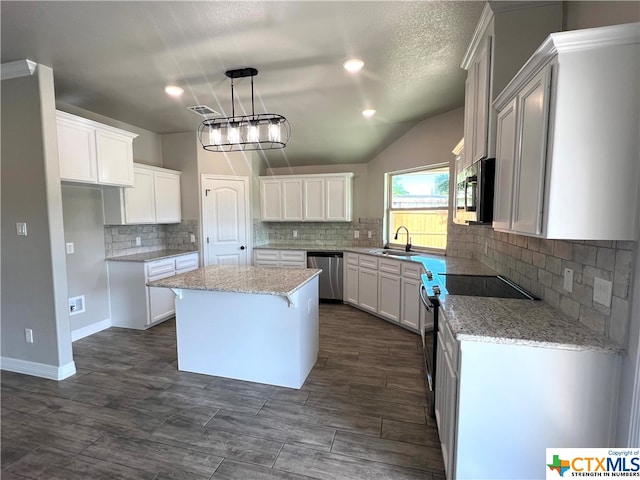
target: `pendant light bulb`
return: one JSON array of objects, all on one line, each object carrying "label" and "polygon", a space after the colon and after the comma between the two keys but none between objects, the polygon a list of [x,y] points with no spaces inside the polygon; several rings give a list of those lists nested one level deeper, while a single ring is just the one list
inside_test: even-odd
[{"label": "pendant light bulb", "polygon": [[279,123],[276,121],[272,121],[269,125],[269,140],[272,142],[280,142],[281,140],[281,131]]},{"label": "pendant light bulb", "polygon": [[220,145],[222,142],[222,137],[220,129],[218,125],[217,125],[209,129],[209,143],[215,145]]},{"label": "pendant light bulb", "polygon": [[254,122],[250,122],[248,125],[248,135],[247,137],[249,142],[259,142],[260,138],[259,133],[259,128],[258,124]]},{"label": "pendant light bulb", "polygon": [[227,132],[228,139],[228,143],[232,144],[236,144],[240,143],[240,132],[237,123],[230,123],[228,129],[228,134]]}]

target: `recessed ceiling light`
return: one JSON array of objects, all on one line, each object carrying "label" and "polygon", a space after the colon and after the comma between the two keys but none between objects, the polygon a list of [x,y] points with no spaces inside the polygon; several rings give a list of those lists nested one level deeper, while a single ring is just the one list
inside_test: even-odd
[{"label": "recessed ceiling light", "polygon": [[354,73],[358,72],[363,68],[364,64],[363,60],[357,59],[348,59],[350,60],[346,60],[343,64],[343,67],[349,72]]},{"label": "recessed ceiling light", "polygon": [[164,91],[169,95],[177,97],[182,95],[184,93],[184,89],[178,86],[172,85],[169,85],[165,86]]},{"label": "recessed ceiling light", "polygon": [[376,111],[375,109],[366,109],[362,111],[362,115],[366,118],[370,118],[375,115]]}]

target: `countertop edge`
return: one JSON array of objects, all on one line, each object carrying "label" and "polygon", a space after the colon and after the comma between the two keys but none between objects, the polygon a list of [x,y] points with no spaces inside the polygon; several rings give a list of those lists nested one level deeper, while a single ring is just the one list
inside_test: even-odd
[{"label": "countertop edge", "polygon": [[[182,256],[196,253],[200,254],[198,250],[188,251],[160,250],[141,253],[106,257],[107,261],[139,263],[146,263],[164,259]],[[146,256],[149,255],[149,258],[140,258]]]},{"label": "countertop edge", "polygon": [[456,340],[463,341],[469,341],[483,343],[489,343],[506,345],[523,346],[538,348],[577,351],[588,351],[611,355],[622,355],[625,350],[621,347],[614,345],[602,346],[591,344],[560,343],[535,340],[519,339],[507,337],[497,337],[463,333],[453,333]]}]

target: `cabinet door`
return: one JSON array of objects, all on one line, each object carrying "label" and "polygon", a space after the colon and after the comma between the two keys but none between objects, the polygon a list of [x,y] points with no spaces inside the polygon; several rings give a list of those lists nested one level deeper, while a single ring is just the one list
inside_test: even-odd
[{"label": "cabinet door", "polygon": [[[149,315],[146,324],[148,325],[167,318],[175,314],[175,295],[172,290],[168,288],[152,287],[147,287],[149,291]],[[158,280],[164,277],[154,277],[153,280]]]},{"label": "cabinet door", "polygon": [[155,208],[154,181],[153,172],[146,170],[136,168],[134,172],[134,188],[124,188],[125,212],[125,223],[130,224],[155,223],[156,219]]},{"label": "cabinet door", "polygon": [[281,181],[276,179],[272,180],[265,179],[261,179],[260,184],[261,221],[282,221],[282,204]]},{"label": "cabinet door", "polygon": [[326,221],[351,221],[351,179],[346,177],[329,177],[325,179],[325,192],[326,198],[325,207]]},{"label": "cabinet door", "polygon": [[309,221],[323,221],[325,217],[324,208],[324,199],[325,195],[324,190],[325,183],[323,178],[308,178],[303,180],[303,190],[304,220]]},{"label": "cabinet door", "polygon": [[487,37],[481,50],[474,61],[474,89],[473,93],[474,111],[474,117],[472,139],[472,163],[486,157],[488,153],[488,134],[489,114],[490,86],[490,65],[491,37]]},{"label": "cabinet door", "polygon": [[355,265],[349,264],[345,262],[344,271],[345,275],[344,284],[344,297],[347,302],[357,305],[359,304],[359,268]]},{"label": "cabinet door", "polygon": [[109,131],[96,130],[96,151],[98,175],[98,182],[107,185],[132,186],[134,184],[133,167],[133,158],[132,141],[130,138],[121,136]]},{"label": "cabinet door", "polygon": [[95,137],[93,128],[85,125],[71,123],[59,118],[58,117],[57,123],[58,151],[59,155],[60,175],[61,180],[75,181],[86,183],[97,183]]},{"label": "cabinet door", "polygon": [[401,314],[400,323],[405,326],[414,330],[417,332],[420,324],[420,313],[422,304],[420,300],[419,293],[421,282],[420,280],[401,278]]},{"label": "cabinet door", "polygon": [[359,306],[363,309],[376,313],[378,310],[378,271],[364,268],[359,268],[358,283],[358,294]]},{"label": "cabinet door", "polygon": [[511,229],[512,198],[513,186],[513,176],[514,166],[516,159],[516,131],[517,109],[517,99],[514,98],[512,102],[499,112],[497,118],[496,174],[495,172],[495,179],[493,228],[498,229],[507,230]]},{"label": "cabinet door", "polygon": [[401,310],[400,305],[400,293],[401,289],[400,284],[400,278],[398,274],[382,272],[378,272],[378,313],[384,317],[395,322],[399,322]]},{"label": "cabinet door", "polygon": [[180,223],[181,217],[180,175],[175,174],[159,172],[154,172],[155,208],[156,222],[161,224],[174,223]]},{"label": "cabinet door", "polygon": [[461,170],[471,165],[473,161],[473,143],[474,145],[473,133],[475,130],[474,124],[475,114],[475,83],[476,68],[473,62],[467,73],[467,77],[465,83],[464,132],[465,149],[461,159]]},{"label": "cabinet door", "polygon": [[526,85],[518,96],[518,124],[520,148],[516,165],[514,185],[514,200],[512,220],[512,228],[515,232],[537,235],[542,232],[542,216],[547,135],[550,77],[550,66],[547,66]]},{"label": "cabinet door", "polygon": [[299,179],[287,179],[281,180],[282,202],[282,219],[285,221],[302,221],[303,217],[302,181]]}]

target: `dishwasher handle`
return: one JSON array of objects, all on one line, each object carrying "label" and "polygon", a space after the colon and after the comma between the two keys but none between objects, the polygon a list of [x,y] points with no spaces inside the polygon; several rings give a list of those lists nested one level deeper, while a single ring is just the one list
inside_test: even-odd
[{"label": "dishwasher handle", "polygon": [[322,257],[339,258],[343,258],[343,252],[339,252],[319,251],[308,251],[307,253],[307,257]]}]

